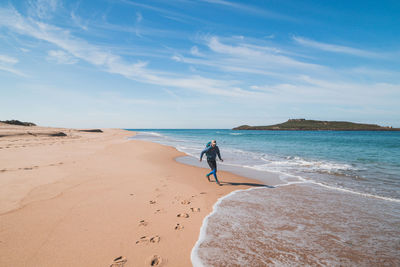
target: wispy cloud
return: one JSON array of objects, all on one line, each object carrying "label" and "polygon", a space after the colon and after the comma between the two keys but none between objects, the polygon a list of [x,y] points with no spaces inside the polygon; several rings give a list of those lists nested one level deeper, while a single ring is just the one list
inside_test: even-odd
[{"label": "wispy cloud", "polygon": [[249,5],[241,4],[233,2],[222,0],[202,0],[200,1],[210,3],[212,4],[223,5],[223,6],[232,8],[241,12],[249,13],[252,14],[262,16],[265,18],[275,19],[282,20],[290,21],[294,21],[296,20],[292,17],[275,12],[273,12],[263,8],[259,8]]},{"label": "wispy cloud", "polygon": [[286,56],[280,54],[278,49],[271,48],[267,47],[254,46],[250,45],[231,45],[222,43],[217,37],[210,37],[207,44],[212,51],[222,54],[229,55],[235,58],[242,58],[252,59],[248,62],[262,64],[267,67],[273,65],[274,69],[280,66],[283,67],[315,69],[322,68],[320,65],[302,62]]},{"label": "wispy cloud", "polygon": [[[58,47],[67,52],[76,58],[81,59],[89,63],[99,67],[108,72],[122,75],[130,79],[149,84],[173,87],[187,90],[187,89],[196,91],[200,93],[207,94],[230,96],[245,96],[246,92],[235,86],[236,82],[213,79],[197,76],[186,76],[173,73],[157,71],[147,68],[148,64],[147,62],[126,63],[120,56],[104,50],[101,47],[93,45],[82,39],[75,37],[68,31],[61,28],[30,19],[26,19],[14,9],[8,9],[0,8],[0,25],[7,27],[21,34],[30,36],[50,43]],[[54,53],[60,56],[60,53]]]},{"label": "wispy cloud", "polygon": [[384,58],[384,55],[369,51],[350,47],[333,44],[324,43],[315,41],[301,37],[296,36],[292,36],[293,40],[300,44],[304,46],[326,51],[330,52],[346,54],[360,57],[375,58]]},{"label": "wispy cloud", "polygon": [[64,51],[60,50],[50,50],[48,53],[48,55],[47,60],[52,61],[54,61],[59,64],[74,64],[78,62],[78,60],[69,54]]},{"label": "wispy cloud", "polygon": [[4,55],[0,55],[0,62],[4,64],[4,63],[7,64],[14,64],[18,63],[18,59],[15,58],[10,56]]},{"label": "wispy cloud", "polygon": [[193,46],[192,48],[191,46],[190,52],[192,55],[197,56],[203,56],[202,54],[199,50],[197,46]]},{"label": "wispy cloud", "polygon": [[14,65],[20,61],[16,58],[6,55],[1,55],[0,53],[0,70],[7,72],[12,73],[19,76],[26,77],[26,75],[20,71],[14,68]]},{"label": "wispy cloud", "polygon": [[239,73],[249,73],[259,75],[281,77],[287,79],[291,79],[293,72],[303,73],[314,72],[326,72],[327,68],[317,64],[313,64],[301,61],[283,54],[285,52],[277,48],[250,44],[242,42],[241,38],[239,44],[236,38],[230,39],[225,38],[225,41],[222,41],[216,36],[202,38],[203,43],[209,50],[202,52],[200,59],[197,46],[191,48],[190,54],[196,57],[186,56],[177,53],[171,58],[175,61],[194,65],[201,65],[221,70],[228,73],[236,72]]}]

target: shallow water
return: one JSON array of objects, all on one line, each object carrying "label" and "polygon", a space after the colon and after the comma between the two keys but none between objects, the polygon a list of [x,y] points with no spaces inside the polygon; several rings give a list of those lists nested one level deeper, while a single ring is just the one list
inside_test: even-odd
[{"label": "shallow water", "polygon": [[226,197],[216,206],[214,211],[205,221],[203,225],[202,234],[192,253],[192,261],[195,266],[352,266],[400,266],[400,214],[398,204],[388,201],[374,199],[322,188],[315,185],[306,184],[285,186],[273,189],[261,188],[237,192]]}]

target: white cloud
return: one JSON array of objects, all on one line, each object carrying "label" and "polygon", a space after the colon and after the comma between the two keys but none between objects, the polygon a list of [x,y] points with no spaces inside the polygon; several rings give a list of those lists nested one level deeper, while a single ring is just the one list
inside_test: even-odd
[{"label": "white cloud", "polygon": [[[399,85],[386,83],[367,85],[341,81],[344,75],[322,65],[312,64],[299,60],[278,48],[260,45],[264,42],[251,41],[239,38],[222,38],[215,36],[202,39],[204,45],[200,53],[198,46],[191,46],[190,54],[196,57],[186,57],[177,53],[171,58],[181,64],[188,64],[197,72],[185,73],[169,71],[161,71],[151,67],[151,62],[143,61],[129,62],[116,53],[117,49],[111,49],[104,46],[95,45],[73,35],[70,31],[28,18],[24,17],[14,9],[0,8],[0,25],[20,34],[48,42],[58,48],[48,52],[48,58],[64,64],[76,63],[78,59],[89,63],[109,73],[115,73],[136,81],[169,89],[173,88],[178,89],[175,93],[186,90],[196,91],[202,94],[236,97],[240,99],[249,98],[259,101],[266,101],[271,102],[279,100],[283,103],[290,101],[295,102],[313,102],[330,103],[344,101],[351,102],[355,98],[358,102],[357,94],[361,95],[365,94],[364,90],[380,99],[385,92],[389,95],[398,96]],[[258,80],[258,84],[246,87],[246,79],[236,73],[253,74]],[[8,61],[7,68],[19,62],[7,57],[2,61]],[[194,74],[203,73],[201,66],[205,66],[210,76],[206,77]],[[324,72],[329,73],[324,80],[320,74]],[[188,48],[181,53],[189,53]],[[318,80],[312,77],[320,77]],[[373,97],[367,100],[372,101]]]},{"label": "white cloud", "polygon": [[78,62],[78,60],[69,54],[64,51],[60,50],[50,50],[48,53],[48,57],[46,58],[50,61],[54,61],[59,64],[74,64]]},{"label": "white cloud", "polygon": [[220,5],[238,10],[238,11],[252,14],[262,16],[265,18],[268,18],[281,20],[294,21],[294,18],[278,13],[274,12],[264,9],[256,7],[250,5],[240,4],[239,3],[222,0],[201,0],[204,2],[208,2],[208,3]]},{"label": "white cloud", "polygon": [[247,65],[251,64],[253,65],[264,66],[264,68],[271,69],[272,66],[275,70],[280,67],[286,68],[307,69],[322,69],[322,66],[315,64],[305,63],[289,57],[279,54],[279,50],[273,48],[256,46],[252,45],[238,45],[234,46],[220,42],[218,37],[213,37],[209,38],[207,45],[211,50],[220,54],[228,55],[233,58],[244,60],[248,62]]},{"label": "white cloud", "polygon": [[195,56],[202,56],[202,55],[199,50],[197,46],[193,46],[190,50],[190,53]]},{"label": "white cloud", "polygon": [[18,63],[18,59],[16,59],[16,58],[5,55],[0,55],[0,63],[5,64],[13,64],[11,65]]},{"label": "white cloud", "polygon": [[22,72],[14,68],[14,65],[18,63],[19,61],[18,59],[7,55],[1,55],[0,53],[0,70],[3,71],[11,73],[19,76],[26,77],[26,75]]},{"label": "white cloud", "polygon": [[381,54],[376,53],[360,49],[344,46],[338,45],[319,42],[307,39],[306,38],[293,36],[293,40],[300,44],[304,46],[310,47],[330,52],[347,54],[355,56],[371,58],[382,58],[385,57]]},{"label": "white cloud", "polygon": [[[179,54],[175,54],[172,59],[178,62],[194,65],[212,67],[213,71],[217,69],[226,73],[234,73],[252,74],[265,76],[272,76],[277,78],[293,80],[293,74],[314,72],[323,73],[330,71],[325,67],[320,65],[303,62],[283,54],[290,54],[285,51],[272,47],[244,43],[236,40],[238,38],[231,39],[227,39],[223,42],[216,36],[203,38],[201,39],[210,50],[200,54],[202,58],[185,56]],[[198,55],[196,45],[190,51],[192,55]]]},{"label": "white cloud", "polygon": [[228,96],[246,96],[246,92],[238,88],[233,86],[236,82],[213,79],[197,76],[190,76],[178,75],[174,73],[157,71],[147,68],[148,62],[127,63],[119,56],[89,43],[82,39],[72,36],[70,32],[64,29],[23,17],[16,10],[0,8],[0,25],[5,26],[21,34],[30,36],[50,43],[58,47],[67,52],[76,58],[81,59],[89,63],[99,67],[108,72],[122,75],[130,79],[149,84],[173,87],[187,90],[187,89],[199,92],[198,93]]}]

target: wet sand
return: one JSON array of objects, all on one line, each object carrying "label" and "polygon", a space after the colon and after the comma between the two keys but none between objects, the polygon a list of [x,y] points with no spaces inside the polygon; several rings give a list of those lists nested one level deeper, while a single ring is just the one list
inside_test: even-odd
[{"label": "wet sand", "polygon": [[[250,188],[247,184],[261,184],[256,181],[226,172],[219,172],[223,186],[208,182],[205,176],[206,170],[177,162],[173,159],[185,155],[173,148],[149,142],[127,139],[134,133],[118,129],[102,129],[104,132],[83,132],[72,129],[15,126],[0,124],[0,266],[191,266],[190,253],[198,238],[203,219],[211,210],[218,198],[238,189]],[[51,136],[61,131],[67,136]]]}]

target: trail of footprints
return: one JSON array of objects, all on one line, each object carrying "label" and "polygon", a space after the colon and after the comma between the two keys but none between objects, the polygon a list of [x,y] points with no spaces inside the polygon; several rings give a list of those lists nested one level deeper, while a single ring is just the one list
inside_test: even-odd
[{"label": "trail of footprints", "polygon": [[[0,173],[4,172],[15,171],[28,170],[32,170],[40,168],[40,166],[34,165],[36,166],[24,167],[17,168],[11,169],[0,169]],[[41,166],[42,167],[46,167],[53,166],[62,165],[65,163],[61,162],[59,162],[57,163]]]},{"label": "trail of footprints", "polygon": [[[158,244],[161,240],[161,238],[158,234],[153,236],[143,236],[138,239],[135,243],[139,245],[144,244]],[[123,267],[127,261],[126,257],[122,256],[115,258],[110,267]],[[150,266],[156,266],[160,265],[163,261],[161,257],[157,255],[153,255],[149,260]],[[183,212],[176,215],[178,218],[182,218],[186,219],[191,216],[187,213]],[[149,222],[143,219],[139,221],[139,226],[145,227],[149,225]],[[184,225],[180,223],[176,223],[174,229],[179,231],[184,229]],[[187,205],[192,204],[190,200],[185,199],[179,203],[183,205]],[[200,208],[190,207],[190,211],[193,213],[200,212]],[[154,200],[149,200],[149,205],[153,205],[157,204],[157,201],[153,199]],[[164,210],[162,209],[156,209],[154,213],[157,214]],[[154,191],[159,191],[157,187]],[[204,192],[200,193],[204,195]],[[158,198],[161,195],[157,195]]]}]

